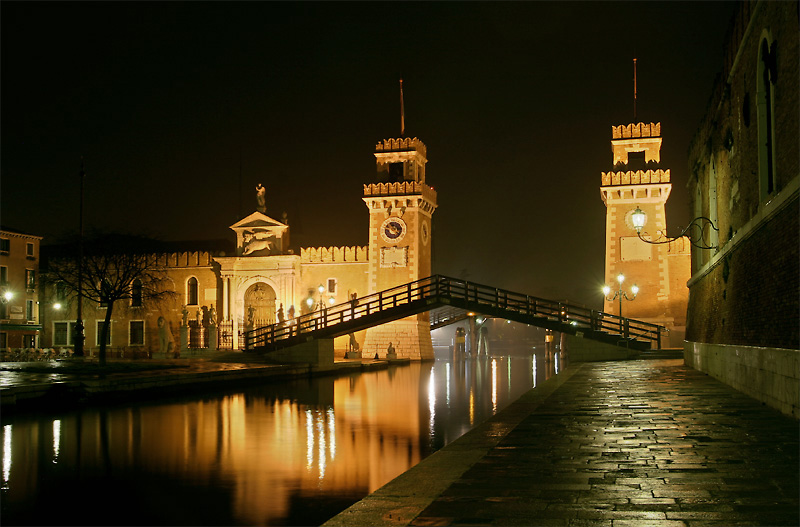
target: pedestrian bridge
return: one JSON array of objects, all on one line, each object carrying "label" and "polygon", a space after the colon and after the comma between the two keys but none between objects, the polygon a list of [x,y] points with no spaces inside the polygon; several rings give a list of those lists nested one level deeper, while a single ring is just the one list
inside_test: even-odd
[{"label": "pedestrian bridge", "polygon": [[245,333],[245,347],[247,351],[258,352],[274,351],[316,339],[330,339],[424,312],[430,312],[431,330],[463,320],[468,312],[514,321],[605,343],[640,350],[659,347],[663,327],[653,324],[593,310],[566,302],[553,301],[440,275],[434,275],[426,278],[300,316],[292,320],[258,328]]}]

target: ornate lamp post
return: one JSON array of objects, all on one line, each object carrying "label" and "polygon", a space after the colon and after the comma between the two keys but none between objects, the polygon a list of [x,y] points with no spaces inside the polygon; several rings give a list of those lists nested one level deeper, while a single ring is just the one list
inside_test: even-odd
[{"label": "ornate lamp post", "polygon": [[603,286],[603,292],[607,300],[610,301],[619,300],[620,333],[623,334],[622,305],[623,299],[631,301],[635,299],[639,290],[638,286],[635,283],[631,288],[632,295],[630,296],[621,288],[625,278],[624,274],[620,273],[617,275],[618,289],[611,296],[611,287],[607,285]]},{"label": "ornate lamp post", "polygon": [[73,351],[75,357],[83,357],[85,336],[82,315],[83,293],[82,288],[83,272],[84,238],[83,210],[84,206],[84,183],[85,175],[83,158],[79,175],[80,179],[79,234],[79,252],[77,265],[78,269],[77,313],[77,318],[74,330]]}]

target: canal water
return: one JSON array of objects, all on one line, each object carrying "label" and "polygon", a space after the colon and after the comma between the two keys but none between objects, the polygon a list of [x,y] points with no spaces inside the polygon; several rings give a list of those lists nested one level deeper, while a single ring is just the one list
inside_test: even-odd
[{"label": "canal water", "polygon": [[390,367],[385,370],[341,376],[297,380],[260,387],[127,405],[85,408],[70,412],[15,416],[2,419],[2,487],[0,491],[2,525],[318,525],[372,492],[513,402],[522,394],[559,371],[558,356],[549,362],[540,354],[523,356],[495,356],[459,361],[443,360]]}]

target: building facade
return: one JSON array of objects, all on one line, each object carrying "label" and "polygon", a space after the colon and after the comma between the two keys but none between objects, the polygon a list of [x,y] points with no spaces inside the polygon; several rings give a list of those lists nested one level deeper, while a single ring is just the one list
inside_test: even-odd
[{"label": "building facade", "polygon": [[[662,345],[681,348],[684,339],[688,291],[686,283],[690,275],[690,257],[689,244],[682,239],[665,243],[667,224],[665,205],[671,193],[670,169],[662,167],[660,155],[662,140],[660,123],[640,123],[612,126],[612,140],[613,170],[601,174],[601,196],[607,209],[606,224],[605,279],[613,291],[619,291],[620,286],[632,298],[631,285],[635,284],[639,289],[634,300],[623,300],[623,316],[665,326],[669,331]],[[646,223],[640,239],[630,217],[637,208],[645,213]],[[604,302],[603,312],[620,315],[620,299],[613,299],[613,292]],[[625,277],[625,283],[618,284],[617,277],[621,272]],[[645,243],[641,238],[658,243]]]},{"label": "building facade", "polygon": [[[154,266],[166,274],[173,298],[156,303],[119,301],[114,307],[108,344],[114,355],[173,355],[182,349],[210,348],[237,349],[244,347],[243,335],[250,330],[292,318],[431,275],[431,217],[436,205],[436,193],[425,182],[426,146],[415,137],[384,140],[376,145],[377,179],[363,186],[363,198],[368,208],[369,246],[303,247],[296,250],[289,246],[289,226],[284,217],[281,222],[266,214],[263,186],[257,188],[257,210],[230,227],[236,238],[235,253],[201,250],[153,254]],[[390,343],[399,358],[434,359],[427,313],[354,334],[359,354],[364,357],[385,356]],[[45,323],[44,347],[71,347],[77,306],[73,300],[64,302],[69,308]],[[84,306],[86,346],[90,353],[98,348],[105,308],[87,302]],[[352,350],[349,336],[336,338],[334,345],[337,355]],[[48,294],[55,295],[55,283]]]},{"label": "building facade", "polygon": [[800,308],[800,267],[798,229],[798,191],[800,176],[798,81],[800,74],[798,44],[798,3],[792,2],[749,1],[740,3],[732,24],[724,52],[724,69],[717,81],[705,115],[690,146],[688,191],[695,216],[709,217],[720,230],[713,249],[693,249],[685,355],[686,363],[788,414],[800,418]]},{"label": "building facade", "polygon": [[39,277],[40,237],[5,227],[0,230],[0,350],[38,347],[41,327],[40,320]]}]

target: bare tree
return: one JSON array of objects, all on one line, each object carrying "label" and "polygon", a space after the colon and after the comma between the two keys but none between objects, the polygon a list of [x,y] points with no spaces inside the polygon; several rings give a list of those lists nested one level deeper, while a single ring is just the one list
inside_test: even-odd
[{"label": "bare tree", "polygon": [[144,302],[159,302],[177,294],[166,288],[168,282],[165,270],[157,264],[157,255],[160,247],[159,242],[147,238],[115,233],[96,233],[84,241],[82,277],[78,269],[78,258],[73,254],[77,249],[74,243],[65,244],[47,259],[45,272],[49,282],[62,284],[63,290],[68,293],[77,293],[80,281],[83,298],[105,308],[105,317],[100,336],[99,363],[103,366],[106,362],[106,351],[109,329],[115,302],[126,299]]}]

